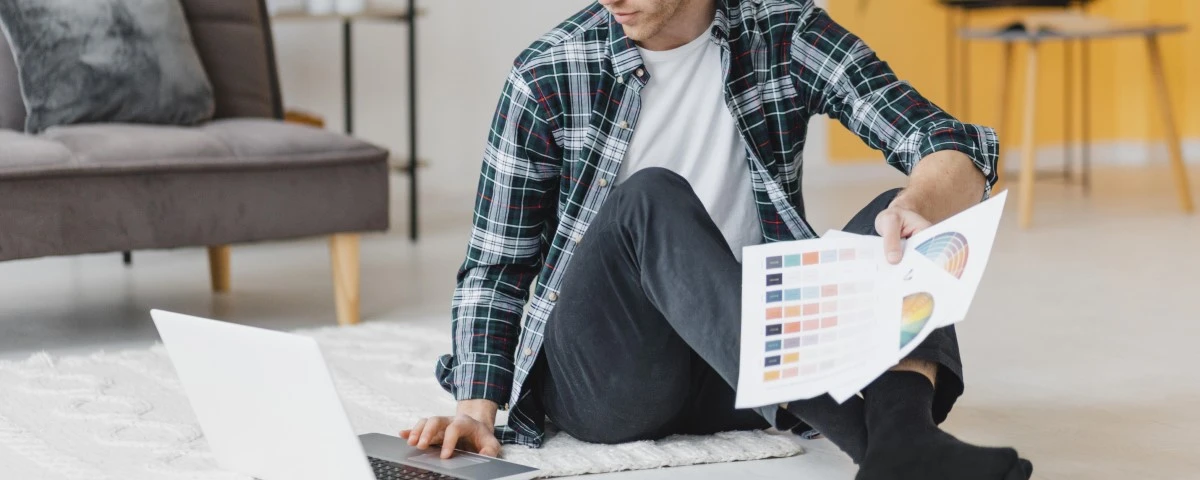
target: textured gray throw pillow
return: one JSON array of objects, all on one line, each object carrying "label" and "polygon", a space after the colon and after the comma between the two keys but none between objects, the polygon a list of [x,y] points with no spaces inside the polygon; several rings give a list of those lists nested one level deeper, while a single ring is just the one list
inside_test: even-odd
[{"label": "textured gray throw pillow", "polygon": [[19,73],[21,92],[27,111],[25,130],[33,134],[55,125],[108,122],[191,125],[211,119],[214,109],[213,91],[192,41],[189,28],[178,0],[0,0],[0,24],[11,45]]}]

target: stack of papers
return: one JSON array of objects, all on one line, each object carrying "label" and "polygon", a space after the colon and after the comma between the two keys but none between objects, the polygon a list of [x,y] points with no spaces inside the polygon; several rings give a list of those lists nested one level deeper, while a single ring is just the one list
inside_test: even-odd
[{"label": "stack of papers", "polygon": [[907,239],[903,260],[894,266],[886,261],[882,238],[830,230],[823,238],[750,246],[743,250],[743,302],[740,370],[736,407],[747,408],[817,397],[827,393],[842,403],[903,359],[934,330],[964,320],[987,264],[1006,199],[1006,191]]}]

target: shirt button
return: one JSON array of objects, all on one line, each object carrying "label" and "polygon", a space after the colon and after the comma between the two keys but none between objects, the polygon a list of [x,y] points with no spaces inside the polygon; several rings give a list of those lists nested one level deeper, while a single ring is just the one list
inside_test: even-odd
[{"label": "shirt button", "polygon": [[628,129],[629,127],[628,122],[623,120],[619,122],[618,126],[623,129]]},{"label": "shirt button", "polygon": [[636,76],[640,78],[644,76],[644,69],[640,68],[635,71]]},{"label": "shirt button", "polygon": [[583,237],[582,235],[578,233],[574,235],[573,239],[574,243],[578,244],[582,242]]},{"label": "shirt button", "polygon": [[624,76],[618,76],[617,75],[616,80],[618,84],[623,84],[625,83],[623,77]]},{"label": "shirt button", "polygon": [[531,348],[527,347],[524,350],[524,354],[525,356],[529,356],[533,355],[533,351]]},{"label": "shirt button", "polygon": [[604,178],[600,178],[597,183],[599,187],[603,188],[608,186],[608,180]]},{"label": "shirt button", "polygon": [[558,297],[558,295],[554,292],[550,292],[547,297],[551,302],[553,302],[557,301]]}]

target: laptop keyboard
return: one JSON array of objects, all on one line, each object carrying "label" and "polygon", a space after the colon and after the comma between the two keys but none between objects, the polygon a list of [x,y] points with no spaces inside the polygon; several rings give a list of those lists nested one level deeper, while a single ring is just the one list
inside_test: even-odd
[{"label": "laptop keyboard", "polygon": [[435,472],[397,463],[387,461],[372,457],[368,457],[377,480],[455,480],[459,478],[442,474]]}]

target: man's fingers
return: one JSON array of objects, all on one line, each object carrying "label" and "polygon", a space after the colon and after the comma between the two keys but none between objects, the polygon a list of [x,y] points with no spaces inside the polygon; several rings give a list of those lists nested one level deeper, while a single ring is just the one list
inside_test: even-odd
[{"label": "man's fingers", "polygon": [[462,433],[462,425],[458,422],[453,422],[445,429],[444,438],[442,442],[441,458],[448,459],[453,455],[455,447]]},{"label": "man's fingers", "polygon": [[422,433],[416,447],[419,449],[427,449],[434,441],[434,437],[442,431],[445,427],[445,419],[440,417],[436,417],[427,422],[425,429]]},{"label": "man's fingers", "polygon": [[903,217],[901,236],[906,238],[916,234],[932,226],[932,223],[927,220],[918,213],[910,211],[903,211]]},{"label": "man's fingers", "polygon": [[419,439],[421,434],[424,430],[424,427],[428,420],[423,418],[424,419],[420,419],[410,432],[405,438],[407,439],[410,446],[415,446]]},{"label": "man's fingers", "polygon": [[493,436],[489,434],[487,439],[478,451],[482,455],[493,457],[499,457],[501,445]]},{"label": "man's fingers", "polygon": [[876,231],[884,238],[885,254],[888,261],[893,264],[899,263],[902,258],[901,227],[901,220],[899,216],[895,211],[889,210],[885,210],[876,217]]}]

